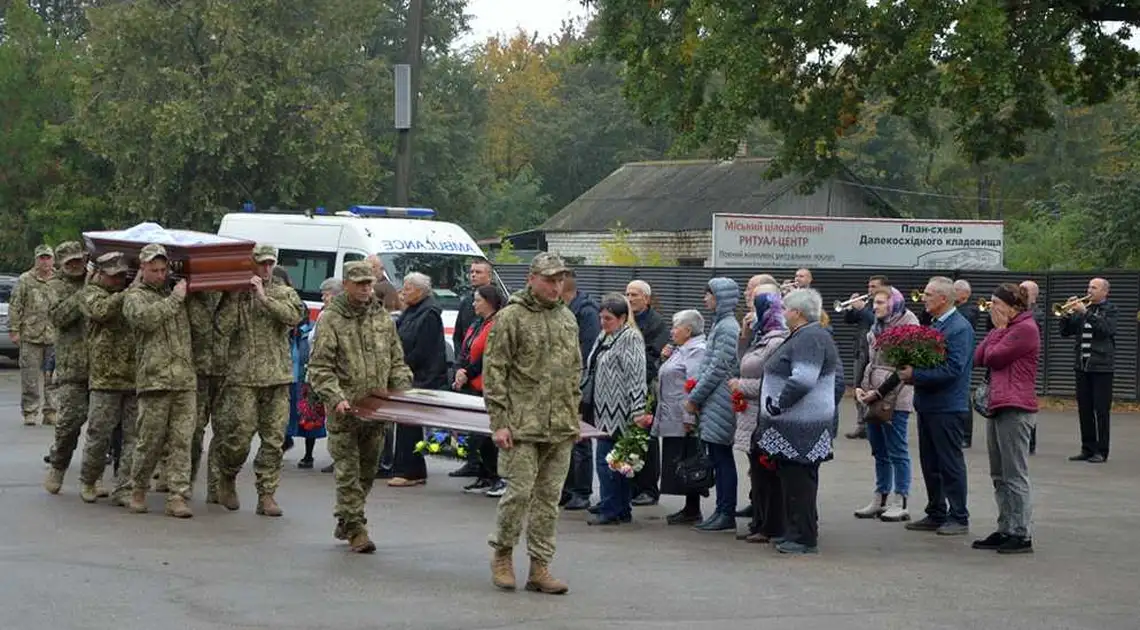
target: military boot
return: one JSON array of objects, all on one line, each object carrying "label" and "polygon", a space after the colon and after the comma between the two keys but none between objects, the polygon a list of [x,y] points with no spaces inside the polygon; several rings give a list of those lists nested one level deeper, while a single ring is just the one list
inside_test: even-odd
[{"label": "military boot", "polygon": [[233,477],[220,477],[218,481],[217,496],[218,503],[230,511],[235,511],[240,509],[240,504],[236,489],[236,479]]},{"label": "military boot", "polygon": [[374,553],[376,549],[374,542],[370,539],[366,530],[362,528],[356,531],[350,538],[349,543],[351,550],[356,553],[369,554]]},{"label": "military boot", "polygon": [[83,501],[87,503],[94,503],[98,496],[96,488],[94,484],[89,484],[81,483],[80,488],[80,496]]},{"label": "military boot", "polygon": [[338,518],[333,534],[334,538],[338,540],[342,540],[347,541],[349,538],[346,532],[346,524],[344,520]]},{"label": "military boot", "polygon": [[569,588],[566,583],[556,579],[551,575],[546,564],[531,558],[529,575],[525,586],[526,590],[531,591],[549,594],[564,594],[568,592]]},{"label": "military boot", "polygon": [[492,577],[493,583],[496,587],[505,590],[516,590],[516,579],[513,564],[513,549],[509,548],[501,549],[496,547],[491,563]]},{"label": "military boot", "polygon": [[55,426],[57,423],[57,419],[56,415],[52,414],[43,414],[42,419],[42,426]]},{"label": "military boot", "polygon": [[256,514],[273,517],[278,517],[283,515],[283,511],[279,506],[275,500],[274,495],[270,494],[264,494],[259,497],[259,501],[256,510]]},{"label": "military boot", "polygon": [[178,495],[170,495],[167,500],[165,509],[165,513],[169,516],[183,519],[190,518],[194,515],[186,502],[184,498]]},{"label": "military boot", "polygon": [[128,490],[117,490],[111,494],[110,502],[112,506],[128,508],[130,506],[131,492]]},{"label": "military boot", "polygon": [[48,472],[44,483],[44,487],[47,492],[54,495],[60,493],[65,471],[52,468]]},{"label": "military boot", "polygon": [[103,483],[102,479],[98,479],[94,485],[96,496],[99,498],[106,498],[110,496],[110,492]]},{"label": "military boot", "polygon": [[133,513],[146,513],[148,510],[146,503],[146,488],[135,488],[132,492],[128,508]]}]

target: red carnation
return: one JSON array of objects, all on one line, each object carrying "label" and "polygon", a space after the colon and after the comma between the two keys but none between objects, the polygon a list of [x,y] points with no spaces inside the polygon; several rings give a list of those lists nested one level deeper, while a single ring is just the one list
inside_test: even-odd
[{"label": "red carnation", "polygon": [[769,471],[776,471],[776,463],[769,458],[767,454],[760,454],[758,457],[758,464],[763,468]]},{"label": "red carnation", "polygon": [[913,325],[904,325],[885,330],[878,335],[874,342],[874,348],[882,353],[886,362],[896,367],[909,365],[918,368],[932,368],[943,364],[946,359],[946,350],[945,337],[938,331],[928,327]]},{"label": "red carnation", "polygon": [[689,393],[696,387],[697,383],[697,379],[690,378],[685,381],[684,388],[685,392]]},{"label": "red carnation", "polygon": [[732,394],[731,398],[734,412],[741,413],[747,410],[748,406],[748,402],[741,391],[737,391]]}]

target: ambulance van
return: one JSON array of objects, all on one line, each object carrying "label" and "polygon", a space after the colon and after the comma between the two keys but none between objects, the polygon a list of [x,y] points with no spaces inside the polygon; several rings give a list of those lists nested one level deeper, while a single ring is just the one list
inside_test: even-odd
[{"label": "ambulance van", "polygon": [[[470,290],[468,271],[471,261],[486,260],[485,254],[466,231],[453,223],[434,221],[434,210],[422,208],[402,208],[375,206],[353,206],[348,211],[328,212],[321,208],[306,213],[286,214],[257,212],[247,207],[246,211],[228,214],[223,217],[218,234],[272,245],[279,250],[278,265],[287,271],[296,289],[314,318],[321,307],[320,285],[326,278],[341,278],[344,264],[377,254],[383,262],[389,281],[397,288],[401,287],[404,275],[411,272],[421,272],[431,277],[436,301],[441,306],[449,364],[455,359],[452,338],[460,298]],[[496,272],[492,280],[505,295],[510,295]]]}]

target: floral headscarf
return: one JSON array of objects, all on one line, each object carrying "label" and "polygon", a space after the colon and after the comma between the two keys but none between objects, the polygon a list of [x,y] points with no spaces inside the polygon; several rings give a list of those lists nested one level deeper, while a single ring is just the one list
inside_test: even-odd
[{"label": "floral headscarf", "polygon": [[757,337],[774,330],[783,330],[787,328],[784,316],[784,309],[781,295],[777,293],[758,293],[753,299],[756,317],[752,327],[754,333]]},{"label": "floral headscarf", "polygon": [[890,287],[889,309],[886,318],[877,318],[872,327],[872,332],[876,334],[880,332],[888,325],[903,315],[907,311],[905,297],[895,287]]}]

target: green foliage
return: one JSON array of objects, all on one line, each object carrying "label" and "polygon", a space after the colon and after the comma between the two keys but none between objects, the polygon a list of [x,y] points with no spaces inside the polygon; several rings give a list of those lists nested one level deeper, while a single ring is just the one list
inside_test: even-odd
[{"label": "green foliage", "polygon": [[505,228],[498,231],[498,235],[500,239],[500,247],[494,257],[495,264],[515,264],[523,262],[523,259],[515,253],[515,249],[513,243],[506,238],[511,232]]},{"label": "green foliage", "polygon": [[600,245],[605,255],[605,264],[617,266],[676,266],[677,262],[663,257],[659,251],[651,251],[644,254],[639,254],[630,242],[631,230],[623,226],[619,220],[610,231],[611,237],[602,241]]}]

